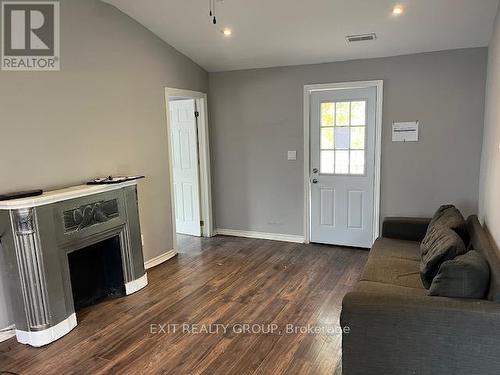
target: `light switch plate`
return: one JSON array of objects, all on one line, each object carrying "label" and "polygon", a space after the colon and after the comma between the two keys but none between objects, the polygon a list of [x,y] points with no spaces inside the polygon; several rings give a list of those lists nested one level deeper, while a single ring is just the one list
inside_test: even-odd
[{"label": "light switch plate", "polygon": [[295,151],[288,151],[287,158],[289,160],[297,160],[297,152]]}]

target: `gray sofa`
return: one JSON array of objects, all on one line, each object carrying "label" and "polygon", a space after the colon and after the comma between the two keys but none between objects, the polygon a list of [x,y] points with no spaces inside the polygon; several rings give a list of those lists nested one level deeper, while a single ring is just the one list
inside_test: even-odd
[{"label": "gray sofa", "polygon": [[428,291],[423,287],[419,272],[420,256],[420,242],[424,236],[430,219],[389,218],[384,221],[382,237],[376,240],[361,278],[352,292],[348,293],[343,300],[340,326],[349,328],[349,332],[343,334],[342,351],[343,375],[404,374],[468,374],[500,374],[500,304],[492,301],[500,301],[500,262],[476,216],[467,218],[467,228],[471,241],[471,247],[482,252],[489,264],[491,272],[489,298],[484,300],[437,297],[427,296]]}]

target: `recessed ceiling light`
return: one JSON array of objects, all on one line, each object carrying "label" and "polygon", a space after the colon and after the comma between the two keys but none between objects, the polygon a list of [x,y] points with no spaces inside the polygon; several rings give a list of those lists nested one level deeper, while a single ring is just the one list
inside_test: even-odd
[{"label": "recessed ceiling light", "polygon": [[222,30],[222,32],[224,35],[224,36],[228,37],[232,35],[232,30],[228,28],[226,28]]},{"label": "recessed ceiling light", "polygon": [[402,14],[404,10],[403,7],[398,5],[393,8],[393,14],[396,15],[400,15]]}]

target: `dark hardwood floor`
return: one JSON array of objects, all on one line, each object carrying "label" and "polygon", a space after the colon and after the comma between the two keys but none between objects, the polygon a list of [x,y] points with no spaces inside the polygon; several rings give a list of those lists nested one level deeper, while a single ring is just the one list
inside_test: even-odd
[{"label": "dark hardwood floor", "polygon": [[[106,301],[77,313],[78,326],[63,338],[43,348],[34,348],[18,344],[14,338],[0,344],[0,370],[23,374],[139,374],[153,373],[188,374],[341,374],[341,336],[326,331],[338,326],[342,297],[350,290],[358,278],[367,258],[367,252],[363,250],[316,245],[306,245],[263,240],[219,236],[208,240],[179,235],[179,254],[171,260],[148,271],[149,284],[145,289],[127,297]],[[286,333],[287,324],[293,325],[293,331],[308,326],[319,329],[318,333],[299,332]],[[258,325],[248,327],[255,332],[239,333],[245,323]],[[213,332],[194,332],[205,327]]]}]

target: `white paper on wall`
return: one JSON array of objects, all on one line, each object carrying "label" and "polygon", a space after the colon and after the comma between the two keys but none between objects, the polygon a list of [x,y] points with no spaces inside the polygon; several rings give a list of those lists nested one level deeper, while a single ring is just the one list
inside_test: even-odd
[{"label": "white paper on wall", "polygon": [[392,142],[417,142],[419,138],[419,121],[414,121],[412,122],[394,122],[392,126]]}]

